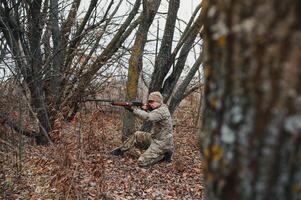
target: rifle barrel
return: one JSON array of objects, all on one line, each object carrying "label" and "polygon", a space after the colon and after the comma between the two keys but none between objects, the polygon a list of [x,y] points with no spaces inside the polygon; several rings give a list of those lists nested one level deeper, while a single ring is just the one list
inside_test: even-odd
[{"label": "rifle barrel", "polygon": [[108,99],[95,99],[89,98],[84,100],[85,102],[90,101],[103,102],[107,102],[111,103],[115,101]]},{"label": "rifle barrel", "polygon": [[92,101],[97,102],[107,102],[112,104],[110,105],[117,106],[121,106],[125,107],[138,106],[140,107],[143,106],[148,104],[144,104],[140,101],[134,101],[130,102],[124,101],[117,101],[109,99],[100,99],[88,98],[83,101],[84,102]]}]

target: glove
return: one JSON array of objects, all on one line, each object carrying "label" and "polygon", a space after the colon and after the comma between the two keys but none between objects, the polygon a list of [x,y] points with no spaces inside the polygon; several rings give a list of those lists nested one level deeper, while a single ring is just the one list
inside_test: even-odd
[{"label": "glove", "polygon": [[129,106],[125,106],[124,108],[130,112],[133,112],[133,109]]}]

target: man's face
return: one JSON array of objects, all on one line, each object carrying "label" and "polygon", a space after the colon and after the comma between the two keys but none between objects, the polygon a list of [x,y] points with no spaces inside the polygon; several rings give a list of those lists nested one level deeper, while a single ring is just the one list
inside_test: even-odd
[{"label": "man's face", "polygon": [[151,108],[154,109],[158,108],[161,104],[155,101],[151,100],[149,100],[148,103]]}]

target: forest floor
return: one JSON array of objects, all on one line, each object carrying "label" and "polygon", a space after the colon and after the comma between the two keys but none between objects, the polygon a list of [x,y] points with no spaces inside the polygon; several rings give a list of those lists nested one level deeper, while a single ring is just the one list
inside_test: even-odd
[{"label": "forest floor", "polygon": [[136,163],[141,151],[137,149],[131,150],[121,157],[112,156],[108,153],[121,143],[122,115],[115,112],[98,111],[91,113],[78,115],[72,123],[67,124],[63,123],[57,123],[58,131],[54,133],[55,143],[49,146],[40,146],[32,145],[30,141],[23,140],[23,149],[17,149],[15,153],[11,152],[1,155],[0,182],[0,199],[8,200],[13,199],[115,199],[181,199],[202,199],[202,165],[198,148],[196,132],[191,115],[194,111],[187,110],[176,115],[174,130],[175,151],[173,157],[173,162],[169,164],[163,162],[147,168],[139,168]]}]

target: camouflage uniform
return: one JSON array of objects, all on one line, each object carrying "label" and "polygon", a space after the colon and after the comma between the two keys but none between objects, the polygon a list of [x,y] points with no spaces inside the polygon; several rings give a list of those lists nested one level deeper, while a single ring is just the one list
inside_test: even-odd
[{"label": "camouflage uniform", "polygon": [[[172,124],[172,119],[168,108],[165,104],[161,104],[161,106],[150,112],[147,112],[138,108],[133,108],[133,113],[140,118],[146,121],[149,121],[153,123],[153,127],[151,133],[139,131],[136,132],[126,140],[120,148],[123,152],[129,150],[131,147],[144,145],[148,146],[147,150],[139,157],[138,162],[138,166],[148,166],[154,164],[159,161],[163,159],[165,153],[173,151],[173,147]],[[162,102],[162,95],[160,100]],[[152,97],[152,94],[149,95]]]}]

